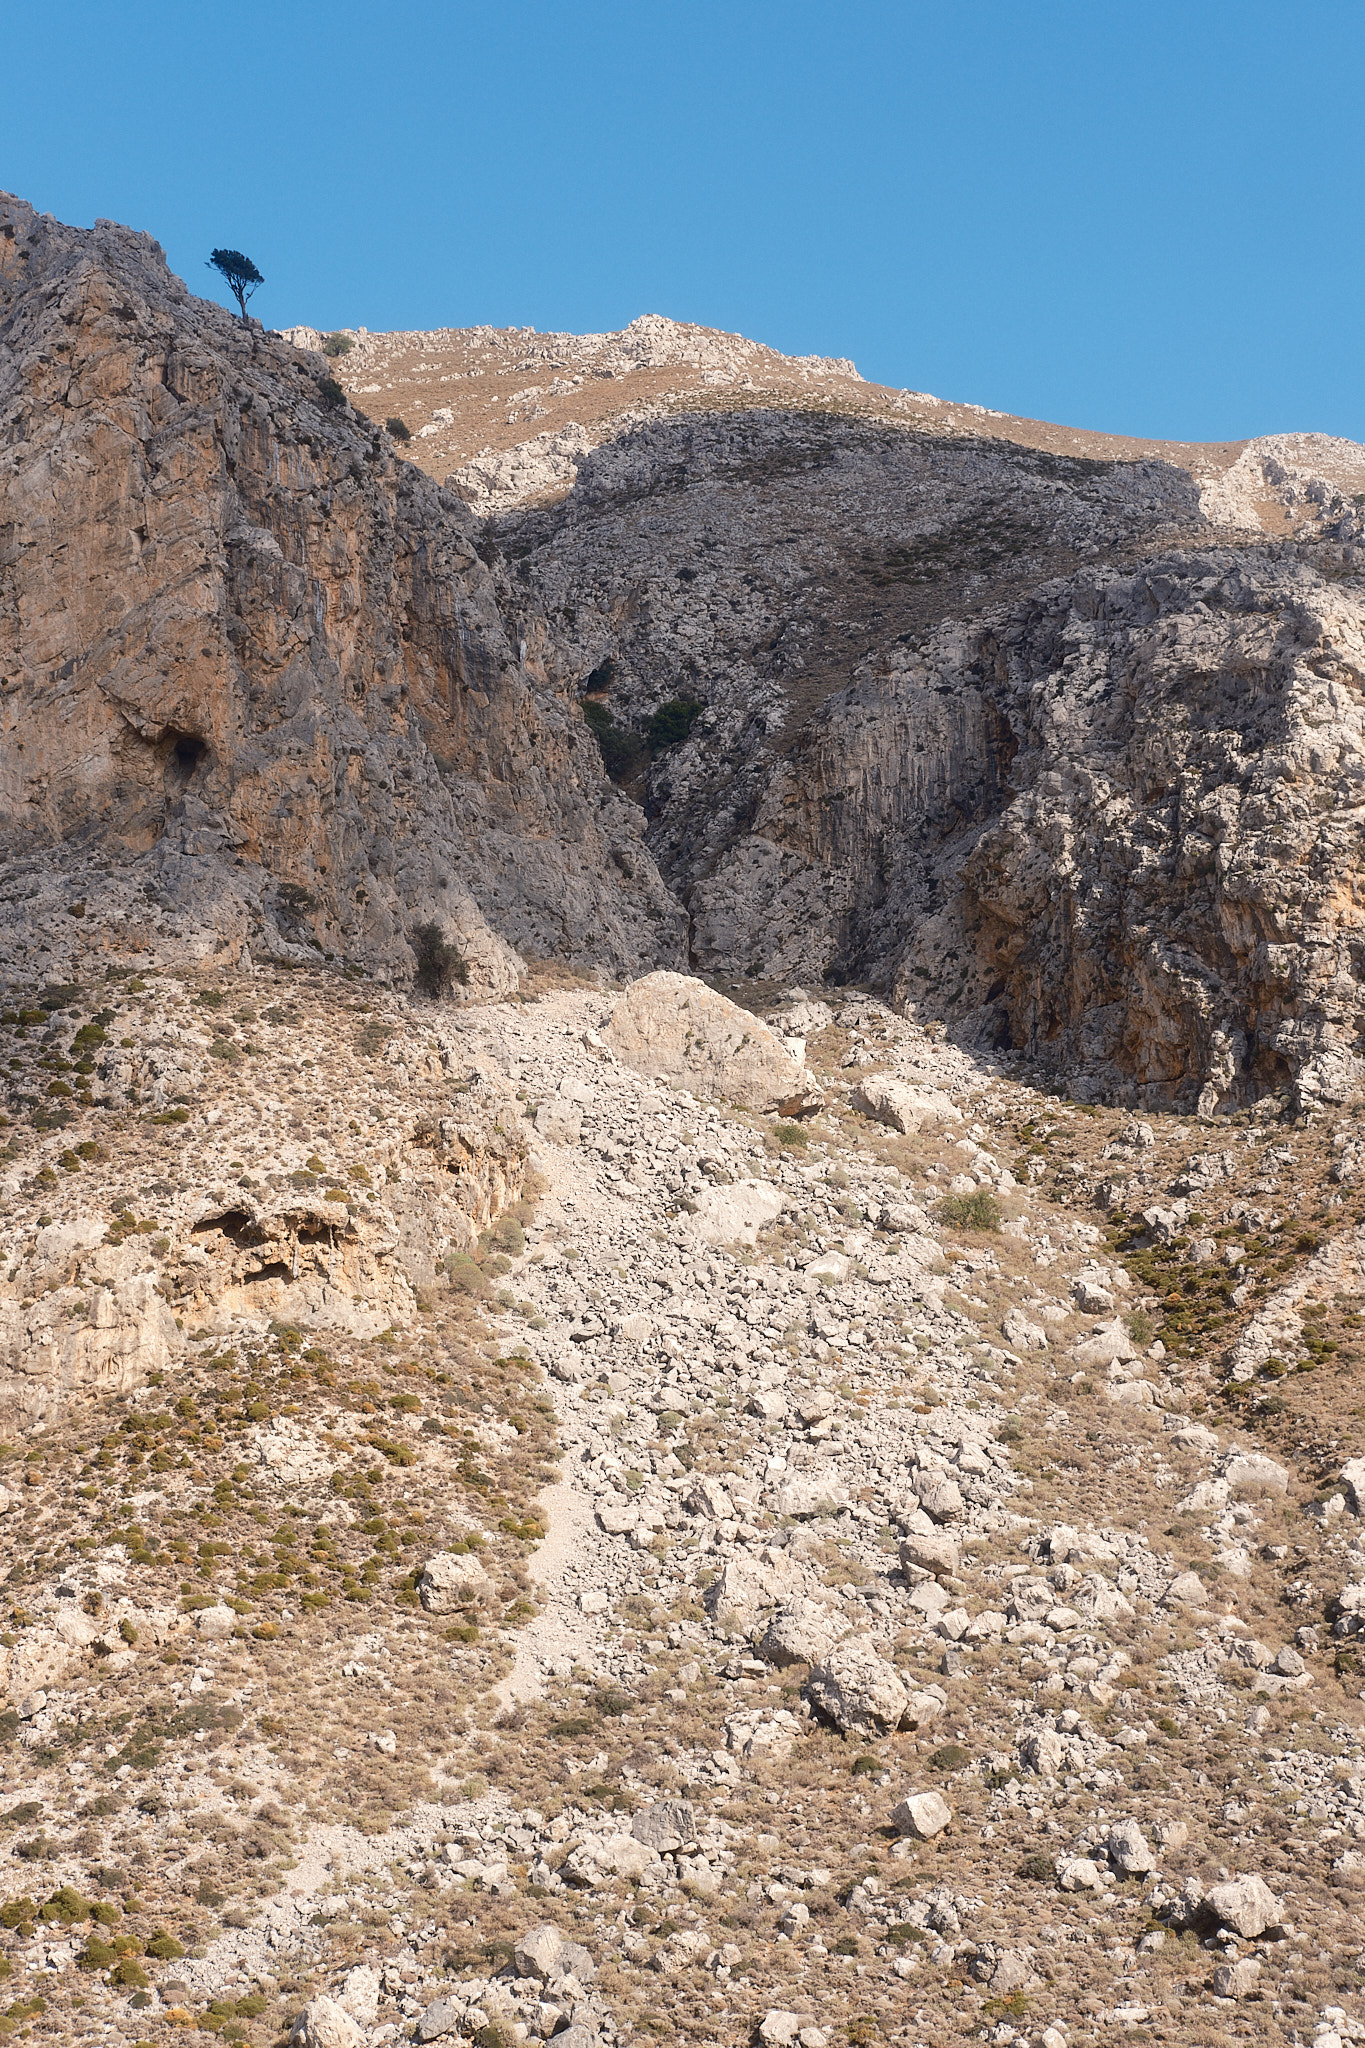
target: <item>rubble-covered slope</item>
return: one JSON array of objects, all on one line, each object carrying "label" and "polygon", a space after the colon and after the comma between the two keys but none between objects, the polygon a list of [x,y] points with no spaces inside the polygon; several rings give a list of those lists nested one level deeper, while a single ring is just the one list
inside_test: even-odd
[{"label": "rubble-covered slope", "polygon": [[485,988],[515,984],[514,947],[635,967],[677,954],[677,916],[640,841],[639,813],[612,789],[573,708],[507,631],[461,501],[441,493],[321,376],[322,364],[186,292],[151,239],[107,223],[79,232],[6,198],[0,217],[0,826],[8,852],[41,851],[37,897],[7,917],[33,934],[69,901],[157,921],[163,945],[235,959],[245,945],[302,946],[407,974],[413,926],[440,923]]},{"label": "rubble-covered slope", "polygon": [[[704,993],[687,1065],[636,1030],[613,1051],[615,994],[571,988],[458,1011],[359,996],[341,980],[261,971],[242,977],[117,976],[97,1023],[74,990],[5,1013],[10,1056],[28,1066],[95,1025],[94,1069],[40,1109],[14,1100],[5,1228],[10,1300],[61,1305],[131,1244],[177,1327],[170,1362],[10,1423],[0,1522],[11,1600],[0,1648],[0,1938],[10,2022],[39,2039],[172,2043],[192,2027],[259,2047],[556,2039],[566,2048],[644,2044],[1099,2043],[1133,2027],[1166,2041],[1353,2039],[1361,2011],[1363,1460],[1353,1383],[1365,1297],[1356,1127],[1233,1119],[1218,1128],[1059,1104],[858,995],[785,1004],[771,1026],[824,1099],[802,1122],[725,1103],[725,1058],[750,1071],[754,1049]],[[388,1264],[390,1326],[328,1312],[315,1288],[357,1240]],[[452,1121],[468,1172],[444,1213],[426,1129]],[[404,1215],[446,1215],[447,1248],[398,1249]],[[297,1228],[308,1207],[336,1226],[335,1248]],[[633,1024],[661,992],[642,982],[626,998]]]}]

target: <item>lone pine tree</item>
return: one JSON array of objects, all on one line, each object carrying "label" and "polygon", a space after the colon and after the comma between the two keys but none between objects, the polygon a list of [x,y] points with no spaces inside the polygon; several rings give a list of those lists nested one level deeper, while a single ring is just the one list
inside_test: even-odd
[{"label": "lone pine tree", "polygon": [[207,266],[218,270],[236,299],[243,324],[247,322],[246,302],[265,280],[251,259],[239,251],[226,248],[217,248],[212,252]]}]

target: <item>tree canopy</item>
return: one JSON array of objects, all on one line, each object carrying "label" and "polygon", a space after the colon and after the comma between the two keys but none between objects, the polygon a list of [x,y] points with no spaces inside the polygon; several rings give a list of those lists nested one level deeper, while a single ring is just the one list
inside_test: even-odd
[{"label": "tree canopy", "polygon": [[211,253],[207,266],[216,269],[224,279],[237,301],[241,320],[246,323],[246,302],[265,280],[252,260],[240,251],[227,248],[216,248]]}]

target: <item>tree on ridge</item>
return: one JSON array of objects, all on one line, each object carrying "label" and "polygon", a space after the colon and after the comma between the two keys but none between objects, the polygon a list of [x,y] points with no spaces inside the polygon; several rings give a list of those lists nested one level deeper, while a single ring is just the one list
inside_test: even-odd
[{"label": "tree on ridge", "polygon": [[251,259],[239,251],[226,248],[217,248],[212,251],[207,267],[216,269],[226,282],[237,301],[241,320],[245,326],[248,322],[246,307],[247,301],[265,280]]}]

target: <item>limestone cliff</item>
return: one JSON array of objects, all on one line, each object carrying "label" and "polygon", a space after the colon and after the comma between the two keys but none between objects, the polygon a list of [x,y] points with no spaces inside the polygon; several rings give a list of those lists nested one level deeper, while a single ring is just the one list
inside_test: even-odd
[{"label": "limestone cliff", "polygon": [[324,376],[320,359],[246,329],[172,278],[154,241],[107,222],[82,233],[6,198],[0,209],[0,826],[6,852],[42,855],[8,920],[10,950],[38,947],[51,916],[77,904],[147,929],[160,952],[320,951],[407,974],[413,925],[434,919],[469,959],[475,987],[506,988],[516,981],[515,947],[628,969],[675,956],[677,917],[642,846],[639,813],[604,780],[596,749],[564,695],[508,633],[461,500],[436,488]]}]

